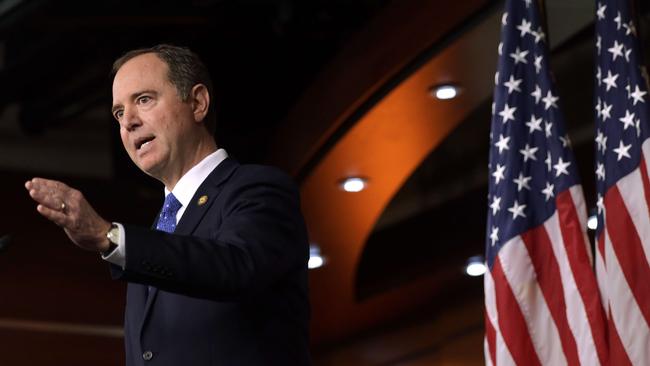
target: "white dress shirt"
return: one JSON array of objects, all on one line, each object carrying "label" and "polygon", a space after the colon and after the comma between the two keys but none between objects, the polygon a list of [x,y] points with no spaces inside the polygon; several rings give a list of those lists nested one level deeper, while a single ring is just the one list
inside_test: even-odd
[{"label": "white dress shirt", "polygon": [[[200,186],[210,173],[224,160],[229,156],[224,149],[219,149],[207,156],[183,175],[171,191],[182,205],[176,215],[176,223],[179,222],[194,195]],[[124,228],[122,224],[115,222],[119,230],[119,238],[116,249],[106,255],[102,255],[103,259],[109,262],[122,267],[124,270],[126,259],[126,236]],[[165,197],[171,192],[165,187],[164,191]]]}]

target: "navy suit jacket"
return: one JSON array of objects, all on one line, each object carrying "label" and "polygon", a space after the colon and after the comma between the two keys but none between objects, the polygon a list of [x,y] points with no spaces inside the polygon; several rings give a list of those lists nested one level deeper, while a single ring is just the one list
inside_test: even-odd
[{"label": "navy suit jacket", "polygon": [[[126,365],[196,366],[207,365],[292,365],[310,365],[308,336],[309,308],[307,281],[308,241],[297,189],[289,177],[275,168],[255,165],[241,165],[229,157],[210,174],[198,189],[172,234],[124,224],[126,239],[126,268],[111,265],[112,277],[128,281],[125,321]],[[156,286],[147,296],[147,285]]]}]

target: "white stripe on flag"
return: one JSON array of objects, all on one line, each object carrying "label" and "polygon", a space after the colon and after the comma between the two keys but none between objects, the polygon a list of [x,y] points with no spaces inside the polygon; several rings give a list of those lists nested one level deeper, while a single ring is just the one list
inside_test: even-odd
[{"label": "white stripe on flag", "polygon": [[648,207],[643,195],[644,189],[640,169],[638,168],[618,181],[617,184],[625,206],[631,218],[642,245],[643,252],[645,253],[645,260],[649,262],[650,254],[650,217],[648,214]]},{"label": "white stripe on flag", "polygon": [[609,304],[611,308],[611,317],[627,354],[634,365],[642,365],[647,366],[647,360],[650,360],[650,347],[648,347],[647,340],[650,330],[647,325],[635,299],[621,270],[619,262],[614,252],[607,230],[605,230],[600,234],[605,236],[605,253],[607,260],[607,284],[609,296]]},{"label": "white stripe on flag", "polygon": [[497,332],[495,337],[496,347],[496,362],[497,366],[517,366],[513,359],[511,354],[500,332]]},{"label": "white stripe on flag", "polygon": [[600,293],[601,303],[607,317],[609,320],[609,311],[608,309],[609,295],[607,283],[607,271],[605,259],[605,253],[601,253],[598,244],[598,239],[596,242],[596,258],[595,269],[598,286]]},{"label": "white stripe on flag", "polygon": [[646,171],[650,172],[650,139],[647,139],[643,142],[642,147],[642,157],[643,157],[645,161]]},{"label": "white stripe on flag", "polygon": [[[586,203],[584,199],[584,195],[582,185],[577,184],[569,188],[569,190],[573,203],[577,213],[581,228],[587,228],[587,212]],[[587,253],[589,257],[590,263],[593,263],[593,255],[589,239],[585,230],[582,230],[583,236],[583,240],[585,247]]]},{"label": "white stripe on flag", "polygon": [[490,355],[488,341],[486,336],[484,339],[484,346],[485,364],[487,366],[493,366]]},{"label": "white stripe on flag", "polygon": [[[492,276],[489,269],[484,275],[484,286],[485,316],[487,317],[486,321],[489,321],[494,329],[497,336],[500,332],[498,321],[498,313],[496,305],[496,301],[495,288]],[[486,349],[485,358],[486,360],[490,360],[491,356],[489,348]],[[486,341],[487,343],[487,336]]]},{"label": "white stripe on flag", "polygon": [[563,352],[558,329],[554,322],[549,309],[537,280],[534,268],[525,245],[520,236],[516,236],[503,246],[499,253],[504,273],[525,319],[530,337],[542,365],[566,365],[566,359]]},{"label": "white stripe on flag", "polygon": [[557,210],[543,225],[549,237],[552,249],[560,270],[561,279],[566,307],[567,320],[573,337],[576,343],[580,363],[584,365],[598,365],[600,364],[593,340],[591,329],[587,316],[582,298],[576,284],[570,265],[560,227]]},{"label": "white stripe on flag", "polygon": [[[496,366],[516,366],[514,361],[501,334],[498,321],[498,314],[496,304],[495,286],[490,271],[487,271],[484,276],[485,300],[486,313],[495,330],[495,353]],[[485,354],[485,358],[491,362],[489,348]]]}]

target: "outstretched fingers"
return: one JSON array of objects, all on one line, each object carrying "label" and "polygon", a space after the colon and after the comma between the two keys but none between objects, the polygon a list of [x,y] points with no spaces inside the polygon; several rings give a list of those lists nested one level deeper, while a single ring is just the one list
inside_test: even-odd
[{"label": "outstretched fingers", "polygon": [[43,216],[49,220],[62,227],[68,227],[70,224],[70,220],[64,212],[50,208],[40,203],[37,207],[37,211]]},{"label": "outstretched fingers", "polygon": [[25,186],[29,193],[30,197],[38,203],[37,210],[42,215],[60,226],[66,226],[68,219],[67,214],[70,209],[70,202],[68,202],[66,197],[69,195],[70,188],[66,185],[57,181],[40,178],[35,178],[26,182]]}]

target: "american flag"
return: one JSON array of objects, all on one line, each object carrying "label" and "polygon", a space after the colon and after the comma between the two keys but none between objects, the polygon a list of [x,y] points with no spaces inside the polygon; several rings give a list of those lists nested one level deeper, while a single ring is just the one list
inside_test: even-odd
[{"label": "american flag", "polygon": [[650,365],[650,219],[649,215],[650,199],[650,182],[648,178],[650,146],[648,125],[649,117],[647,72],[641,65],[637,31],[631,14],[628,0],[609,0],[597,2],[596,15],[596,150],[597,209],[598,217],[596,267],[598,281],[607,315],[611,365]]},{"label": "american flag", "polygon": [[485,356],[487,365],[597,365],[606,363],[608,357],[605,330],[605,317],[598,293],[597,281],[592,267],[593,260],[586,232],[586,207],[575,161],[559,108],[559,100],[549,68],[548,49],[537,0],[506,0],[502,18],[501,41],[498,48],[498,69],[496,73],[490,143],[489,203],[487,225],[486,260],[489,269],[484,278],[486,318]]}]

